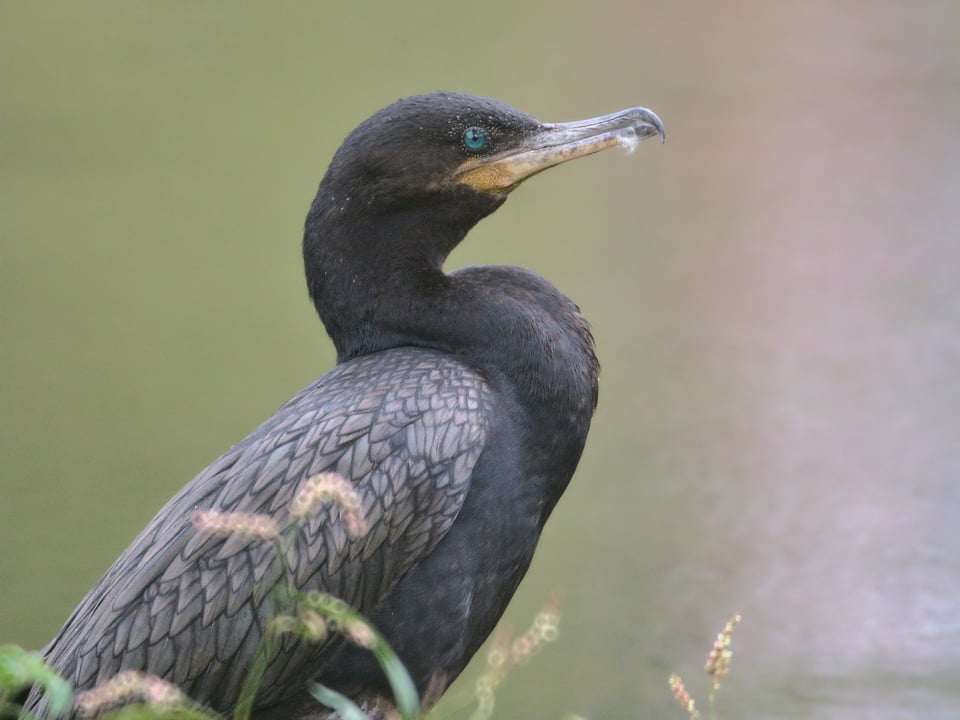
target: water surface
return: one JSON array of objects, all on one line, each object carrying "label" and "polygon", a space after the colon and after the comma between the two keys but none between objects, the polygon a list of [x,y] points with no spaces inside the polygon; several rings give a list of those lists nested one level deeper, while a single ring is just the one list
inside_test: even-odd
[{"label": "water surface", "polygon": [[668,143],[586,160],[539,177],[475,231],[450,264],[513,263],[536,268],[576,300],[592,320],[603,365],[600,408],[579,474],[548,527],[538,558],[507,617],[520,628],[555,588],[565,596],[560,642],[510,678],[499,696],[499,717],[678,717],[665,680],[676,669],[703,702],[702,663],[713,637],[733,611],[742,612],[732,672],[720,697],[723,718],[960,718],[960,46],[956,3],[814,2],[795,7],[736,2],[714,7],[687,2],[643,4],[600,2],[541,6],[354,5],[106,2],[95,11],[79,4],[8,2],[0,10],[2,249],[2,499],[0,503],[0,639],[37,647],[49,638],[90,585],[171,494],[332,362],[332,351],[306,299],[298,254],[302,219],[326,163],[344,134],[372,111],[401,95],[445,87],[495,96],[549,120],[567,120],[645,103],[667,123]]}]

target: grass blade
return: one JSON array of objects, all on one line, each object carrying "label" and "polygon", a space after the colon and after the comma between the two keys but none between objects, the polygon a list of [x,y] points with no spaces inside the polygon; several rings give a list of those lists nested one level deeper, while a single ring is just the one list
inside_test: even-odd
[{"label": "grass blade", "polygon": [[315,682],[311,682],[308,686],[308,690],[312,696],[325,706],[330,708],[338,713],[343,720],[370,720],[360,708],[348,698],[337,691]]}]

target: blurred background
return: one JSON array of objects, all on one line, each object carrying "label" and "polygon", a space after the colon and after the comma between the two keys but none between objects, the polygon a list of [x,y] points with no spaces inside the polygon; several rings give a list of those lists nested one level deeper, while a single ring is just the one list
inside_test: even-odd
[{"label": "blurred background", "polygon": [[[642,103],[661,114],[668,140],[579,161],[536,178],[472,233],[448,264],[507,263],[535,268],[580,304],[593,326],[602,363],[601,402],[579,472],[548,526],[538,556],[505,620],[521,630],[555,590],[564,596],[560,640],[510,677],[498,696],[498,717],[682,718],[665,680],[676,669],[703,704],[709,682],[701,667],[713,638],[734,611],[742,612],[731,673],[721,692],[722,716],[761,718],[960,718],[960,9],[956,1],[745,2],[425,3],[34,2],[10,0],[0,6],[0,150],[2,432],[0,514],[0,640],[38,648],[53,634],[93,582],[175,491],[333,362],[332,349],[306,296],[299,253],[303,218],[331,154],[356,123],[400,96],[444,88],[493,96],[547,120],[579,119]],[[468,694],[482,659],[457,687]]]}]

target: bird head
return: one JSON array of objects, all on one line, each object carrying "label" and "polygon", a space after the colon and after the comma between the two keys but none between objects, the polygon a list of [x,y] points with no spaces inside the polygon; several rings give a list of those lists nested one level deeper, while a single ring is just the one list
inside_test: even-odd
[{"label": "bird head", "polygon": [[473,204],[482,217],[497,208],[509,193],[526,179],[555,165],[618,145],[630,145],[651,135],[664,135],[663,125],[654,113],[642,107],[584,121],[568,123],[544,123],[505,104],[489,99],[454,93],[435,93],[404,98],[374,114],[349,134],[335,156],[322,183],[318,199],[329,189],[331,205],[347,210],[350,205],[361,207],[364,213],[384,213],[426,204],[456,201],[462,214]]}]

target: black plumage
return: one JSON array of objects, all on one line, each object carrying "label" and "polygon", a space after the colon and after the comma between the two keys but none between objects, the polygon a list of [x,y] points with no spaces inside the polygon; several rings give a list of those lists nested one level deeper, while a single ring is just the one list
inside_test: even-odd
[{"label": "black plumage", "polygon": [[[265,513],[283,522],[293,495],[306,478],[323,471],[337,471],[355,485],[369,530],[350,538],[334,511],[322,509],[304,524],[295,565],[297,586],[333,593],[371,617],[404,660],[420,692],[440,692],[457,676],[494,626],[529,565],[542,528],[577,466],[597,399],[598,368],[588,327],[575,305],[540,276],[515,267],[473,267],[446,274],[441,267],[448,253],[525,178],[560,162],[664,131],[656,115],[639,108],[581,123],[547,125],[492,100],[440,93],[401,100],[362,123],[336,153],[307,217],[303,247],[308,291],[337,349],[339,363],[189,483],[168,503],[87,595],[45,651],[48,662],[82,690],[127,669],[144,670],[174,682],[195,699],[226,713],[235,704],[240,685],[261,637],[269,607],[264,597],[272,550],[268,544],[201,533],[189,520],[195,509]],[[317,645],[288,639],[271,662],[256,702],[255,718],[321,717],[325,710],[303,690],[312,677],[365,703],[390,696],[386,680],[368,653],[333,638]],[[44,703],[34,694],[27,706],[42,713]]]}]

